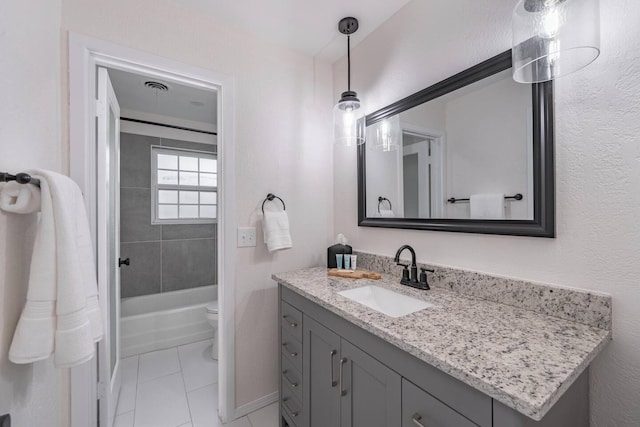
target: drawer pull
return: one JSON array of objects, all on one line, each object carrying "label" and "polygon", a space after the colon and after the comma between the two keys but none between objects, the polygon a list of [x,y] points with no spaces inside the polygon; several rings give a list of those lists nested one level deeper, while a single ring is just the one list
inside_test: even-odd
[{"label": "drawer pull", "polygon": [[282,373],[285,379],[289,384],[292,388],[294,388],[298,387],[299,384],[298,383],[291,380],[287,375],[289,371],[288,370],[284,370]]},{"label": "drawer pull", "polygon": [[341,358],[340,361],[339,379],[340,385],[340,395],[344,397],[347,393],[343,386],[343,369],[344,365],[347,361],[347,358]]},{"label": "drawer pull", "polygon": [[283,315],[282,318],[287,321],[292,328],[294,328],[298,327],[298,324],[289,320],[289,316],[287,315]]},{"label": "drawer pull", "polygon": [[287,342],[283,342],[285,343],[282,343],[282,346],[285,350],[291,357],[295,357],[299,355],[298,354],[297,352],[291,352],[287,347],[288,343]]},{"label": "drawer pull", "polygon": [[283,406],[290,412],[293,417],[297,417],[299,415],[299,411],[295,411],[291,409],[291,408],[287,403],[289,399],[288,398],[284,398],[282,402],[283,402]]},{"label": "drawer pull", "polygon": [[421,423],[422,417],[422,416],[417,413],[414,413],[412,417],[412,420],[415,425],[419,427],[425,427],[425,425]]},{"label": "drawer pull", "polygon": [[335,349],[330,352],[330,377],[331,375],[330,381],[331,387],[334,387],[338,385],[338,382],[334,380],[334,366],[333,361],[334,357],[337,353]]}]

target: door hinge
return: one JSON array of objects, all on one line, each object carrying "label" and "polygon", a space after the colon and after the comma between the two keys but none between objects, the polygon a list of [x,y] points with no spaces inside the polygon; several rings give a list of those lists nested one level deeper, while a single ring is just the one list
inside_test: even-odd
[{"label": "door hinge", "polygon": [[98,382],[96,392],[97,396],[98,401],[106,396],[106,385],[103,383],[105,382]]},{"label": "door hinge", "polygon": [[96,99],[95,112],[96,117],[101,117],[102,115],[103,108],[103,104],[100,99]]}]

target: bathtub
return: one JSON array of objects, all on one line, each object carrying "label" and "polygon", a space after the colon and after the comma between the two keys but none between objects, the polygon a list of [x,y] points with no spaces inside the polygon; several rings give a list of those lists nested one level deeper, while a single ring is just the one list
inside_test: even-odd
[{"label": "bathtub", "polygon": [[121,348],[121,358],[213,338],[213,330],[205,318],[205,305],[217,298],[217,285],[207,286],[158,294],[127,298],[121,300],[120,338]]}]

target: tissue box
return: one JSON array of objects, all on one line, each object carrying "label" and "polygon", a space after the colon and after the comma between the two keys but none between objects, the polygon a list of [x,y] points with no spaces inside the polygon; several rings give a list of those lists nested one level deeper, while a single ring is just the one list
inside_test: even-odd
[{"label": "tissue box", "polygon": [[329,247],[327,251],[327,260],[328,268],[337,268],[336,258],[336,254],[352,254],[352,247],[348,245],[336,244]]}]

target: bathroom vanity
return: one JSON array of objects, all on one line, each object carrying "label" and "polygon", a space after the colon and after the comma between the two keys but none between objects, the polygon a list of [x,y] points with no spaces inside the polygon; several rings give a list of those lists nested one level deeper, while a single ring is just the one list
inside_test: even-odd
[{"label": "bathroom vanity", "polygon": [[[483,299],[438,287],[423,291],[399,285],[398,278],[386,275],[380,280],[358,280],[328,277],[326,268],[313,268],[272,275],[279,284],[279,309],[281,356],[280,427],[340,427],[354,426],[381,427],[458,426],[462,427],[589,426],[588,365],[612,337],[610,330]],[[434,306],[394,319],[337,293],[369,285],[375,285],[400,294],[427,301]]]}]

